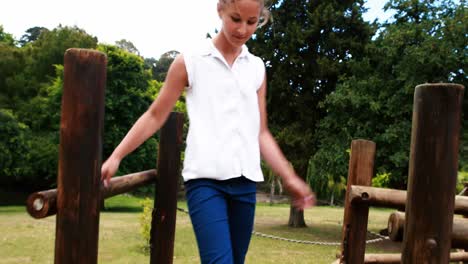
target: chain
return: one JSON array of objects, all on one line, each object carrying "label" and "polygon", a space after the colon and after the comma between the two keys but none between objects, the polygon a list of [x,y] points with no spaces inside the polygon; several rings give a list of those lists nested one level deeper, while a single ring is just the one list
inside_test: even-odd
[{"label": "chain", "polygon": [[[318,245],[333,246],[337,246],[341,245],[341,242],[333,242],[311,241],[303,240],[291,239],[282,237],[266,234],[253,230],[252,233],[253,235],[261,237],[290,242],[302,244]],[[377,233],[370,231],[366,231],[369,233],[377,237],[377,238],[365,241],[367,245],[368,244],[379,242],[390,238],[387,236],[383,236]],[[177,210],[183,212],[187,214],[189,213],[187,209],[181,208],[177,208]]]},{"label": "chain", "polygon": [[252,234],[257,236],[262,237],[278,240],[296,243],[305,244],[320,245],[333,246],[337,246],[341,245],[341,242],[329,242],[311,241],[303,240],[291,239],[277,236],[271,235],[266,234],[255,231],[253,231]]},{"label": "chain", "polygon": [[187,214],[189,214],[189,211],[183,208],[181,208],[177,207],[177,210],[183,212]]}]

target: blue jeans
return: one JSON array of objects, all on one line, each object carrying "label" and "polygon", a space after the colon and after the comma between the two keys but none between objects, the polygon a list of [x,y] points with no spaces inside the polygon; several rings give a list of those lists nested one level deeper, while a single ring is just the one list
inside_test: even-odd
[{"label": "blue jeans", "polygon": [[207,179],[196,179],[185,182],[187,201],[191,219],[197,241],[200,256],[202,264],[240,264],[244,263],[250,240],[253,227],[256,197],[256,183],[244,177],[240,177],[222,181]]}]

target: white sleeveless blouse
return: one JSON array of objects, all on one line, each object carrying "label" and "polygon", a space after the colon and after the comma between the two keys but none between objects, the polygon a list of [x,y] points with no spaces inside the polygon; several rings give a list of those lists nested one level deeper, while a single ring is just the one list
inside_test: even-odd
[{"label": "white sleeveless blouse", "polygon": [[242,175],[253,181],[264,181],[260,163],[259,133],[260,129],[260,117],[257,92],[265,78],[265,67],[263,61],[250,53],[245,45],[231,68],[227,63],[224,58],[214,45],[211,40],[207,40],[197,52],[184,52],[183,55],[188,76],[189,86],[186,92],[186,103],[189,120],[189,129],[183,169],[182,174],[185,182],[192,179],[204,178],[222,180],[238,177]]}]

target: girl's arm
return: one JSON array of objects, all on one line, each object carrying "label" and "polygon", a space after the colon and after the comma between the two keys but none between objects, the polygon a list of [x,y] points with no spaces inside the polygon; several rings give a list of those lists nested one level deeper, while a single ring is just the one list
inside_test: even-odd
[{"label": "girl's arm", "polygon": [[182,55],[178,55],[174,60],[169,69],[164,83],[158,96],[148,109],[136,122],[110,156],[103,164],[101,170],[101,178],[106,186],[111,178],[116,172],[121,160],[127,155],[133,151],[157,131],[160,129],[168,117],[173,107],[188,83],[188,79],[184,60]]},{"label": "girl's arm", "polygon": [[282,152],[276,141],[268,129],[266,103],[266,76],[258,92],[258,99],[260,114],[260,133],[259,137],[260,149],[263,158],[269,165],[275,173],[279,175],[283,179],[285,186],[293,197],[293,203],[297,208],[302,209],[315,205],[315,196],[308,185],[298,176]]}]

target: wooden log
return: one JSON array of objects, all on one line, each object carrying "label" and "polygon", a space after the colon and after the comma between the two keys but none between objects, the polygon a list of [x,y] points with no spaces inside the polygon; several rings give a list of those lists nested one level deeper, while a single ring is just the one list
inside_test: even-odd
[{"label": "wooden log", "polygon": [[[364,203],[370,206],[391,208],[398,209],[404,211],[406,206],[407,192],[402,190],[396,190],[392,189],[363,186],[354,185],[350,187],[349,198],[352,203]],[[456,195],[454,203],[454,213],[463,215],[468,214],[468,196],[462,196]]]},{"label": "wooden log", "polygon": [[401,262],[401,254],[366,254],[365,257],[364,263],[369,264],[379,264],[383,263],[390,264],[400,264]]},{"label": "wooden log", "polygon": [[403,239],[403,232],[405,223],[404,218],[405,220],[405,213],[403,212],[395,212],[391,214],[390,215],[388,220],[387,229],[389,238],[393,241],[402,241]]},{"label": "wooden log", "polygon": [[391,208],[400,209],[404,210],[406,202],[406,191],[392,189],[372,187],[368,186],[362,186],[352,185],[348,194],[349,198],[352,203],[365,203],[370,206]]},{"label": "wooden log", "polygon": [[159,177],[155,186],[155,196],[150,235],[150,264],[163,263],[168,264],[173,263],[173,256],[176,218],[177,200],[178,180],[180,176],[180,149],[182,141],[183,114],[179,113],[171,113],[167,121],[161,130],[157,168]]},{"label": "wooden log", "polygon": [[[156,169],[149,170],[116,177],[111,179],[108,187],[104,187],[103,183],[100,186],[101,198],[105,199],[113,196],[131,191],[155,181],[156,176]],[[57,210],[56,198],[57,196],[57,189],[51,189],[51,190],[36,192],[30,195],[27,200],[27,212],[33,217],[39,219],[56,214]]]},{"label": "wooden log", "polygon": [[[367,264],[400,264],[401,262],[401,254],[396,253],[394,254],[365,254],[365,258],[364,263]],[[450,255],[450,262],[457,262],[464,261],[464,262],[468,261],[468,252],[451,252]],[[339,260],[334,261],[333,264],[339,264],[341,260],[337,259]]]},{"label": "wooden log", "polygon": [[62,99],[58,178],[55,259],[55,264],[67,264],[82,263],[93,264],[97,263],[99,225],[100,197],[100,174],[101,165],[103,124],[107,58],[105,54],[93,50],[77,49],[70,49],[65,52],[64,61],[64,89]]},{"label": "wooden log", "polygon": [[455,189],[457,177],[462,102],[464,86],[455,84],[425,84],[416,86],[414,98],[409,172],[408,191],[406,209],[406,216],[402,256],[402,263],[448,263],[450,258],[451,240],[450,236],[453,222]]},{"label": "wooden log", "polygon": [[[346,195],[342,235],[341,258],[339,263],[356,264],[360,264],[364,262],[365,246],[369,208],[366,204],[352,204]],[[351,154],[349,162],[347,186],[347,193],[352,185],[362,185],[367,186],[371,185],[371,180],[374,168],[374,162],[376,147],[375,143],[371,141],[361,140],[353,140],[351,144]]]},{"label": "wooden log", "polygon": [[[451,242],[452,248],[459,248],[463,249],[468,248],[468,220],[460,217],[455,217],[453,220],[453,226],[451,234]],[[392,241],[403,241],[403,234],[405,222],[405,213],[401,212],[393,212],[389,217],[388,224],[388,228],[389,236]]]},{"label": "wooden log", "polygon": [[[366,254],[365,257],[365,264],[398,264],[402,263],[401,260],[401,254],[395,253],[393,254]],[[451,252],[450,255],[450,262],[468,261],[468,252]]]},{"label": "wooden log", "polygon": [[33,217],[37,219],[44,218],[51,215],[55,215],[57,212],[57,189],[51,189],[44,191],[36,192],[29,195],[27,199],[26,206],[27,212]]}]

